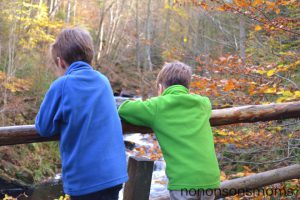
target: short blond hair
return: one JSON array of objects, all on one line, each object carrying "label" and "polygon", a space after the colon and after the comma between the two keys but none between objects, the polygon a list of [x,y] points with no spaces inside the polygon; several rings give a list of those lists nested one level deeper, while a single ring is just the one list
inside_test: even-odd
[{"label": "short blond hair", "polygon": [[51,46],[51,51],[52,57],[56,64],[57,64],[57,57],[59,57],[66,61],[69,65],[77,61],[83,61],[88,63],[91,64],[93,57],[94,53],[93,42],[89,32],[81,28],[76,27],[74,28],[69,28],[62,30],[62,31],[58,36],[55,41]]},{"label": "short blond hair", "polygon": [[192,76],[192,71],[191,67],[183,63],[178,61],[173,61],[175,62],[167,63],[165,64],[162,69],[159,73],[156,81],[157,87],[158,87],[160,83],[165,89],[173,85],[181,85],[187,88],[189,88]]}]

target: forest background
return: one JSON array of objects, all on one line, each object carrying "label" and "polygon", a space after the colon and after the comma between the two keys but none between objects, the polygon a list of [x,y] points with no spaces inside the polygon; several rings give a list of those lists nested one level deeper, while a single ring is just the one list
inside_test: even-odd
[{"label": "forest background", "polygon": [[[211,99],[214,109],[253,104],[281,103],[300,100],[300,53],[300,2],[295,0],[206,0],[200,1],[190,0],[47,0],[0,0],[0,126],[8,126],[34,123],[34,119],[44,95],[55,77],[53,71],[54,65],[49,56],[49,46],[61,30],[66,27],[80,26],[89,30],[94,40],[95,52],[93,67],[108,76],[116,95],[124,93],[146,98],[157,95],[154,85],[157,73],[165,62],[179,60],[190,65],[194,71],[191,92],[207,96]],[[300,127],[298,119],[219,127],[214,129],[216,148],[222,172],[222,180],[267,170],[299,162]],[[0,148],[0,174],[9,179],[17,179],[27,183],[35,183],[53,176],[60,171],[60,162],[57,143],[20,145]],[[137,148],[138,155],[148,155],[153,159],[161,159],[161,153],[151,154],[152,149]],[[299,188],[299,181],[295,180],[287,183],[293,187]]]}]

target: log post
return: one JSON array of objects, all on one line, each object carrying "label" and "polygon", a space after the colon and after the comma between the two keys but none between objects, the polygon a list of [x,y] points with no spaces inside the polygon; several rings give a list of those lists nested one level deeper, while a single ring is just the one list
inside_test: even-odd
[{"label": "log post", "polygon": [[129,179],[124,188],[124,200],[147,200],[149,199],[150,191],[154,161],[150,160],[146,158],[133,157],[129,157],[128,166],[128,171]]}]

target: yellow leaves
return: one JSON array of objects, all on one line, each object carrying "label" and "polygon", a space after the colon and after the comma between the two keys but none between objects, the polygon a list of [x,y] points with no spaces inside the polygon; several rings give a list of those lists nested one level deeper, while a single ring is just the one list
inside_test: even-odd
[{"label": "yellow leaves", "polygon": [[[62,22],[58,21],[50,21],[48,13],[48,8],[46,4],[26,3],[26,1],[13,1],[11,6],[9,6],[3,11],[7,13],[7,20],[6,18],[7,23],[16,23],[13,21],[19,21],[18,26],[19,28],[15,30],[18,36],[18,40],[16,42],[20,47],[28,50],[32,51],[32,49],[37,47],[41,43],[45,44],[47,42],[49,43],[54,41],[54,36],[49,33],[53,33],[53,29],[59,28],[62,26]],[[12,13],[12,9],[16,9],[13,11]]]},{"label": "yellow leaves", "polygon": [[57,199],[53,199],[56,200],[70,200],[70,196],[68,195],[64,195],[66,196],[61,196]]},{"label": "yellow leaves", "polygon": [[277,90],[277,88],[275,87],[271,87],[273,88],[267,88],[264,92],[264,93],[269,94],[275,94]]},{"label": "yellow leaves", "polygon": [[275,68],[275,69],[268,70],[268,71],[260,69],[254,71],[257,73],[261,75],[265,74],[269,77],[273,76],[273,75],[279,71],[279,70]]},{"label": "yellow leaves", "polygon": [[224,129],[220,129],[222,130],[219,129],[217,130],[215,130],[216,135],[225,136],[226,136],[234,135],[234,132],[232,131],[228,131]]},{"label": "yellow leaves", "polygon": [[268,78],[269,77],[275,74],[276,72],[276,70],[275,69],[271,69],[273,70],[269,70],[267,73]]},{"label": "yellow leaves", "polygon": [[266,71],[262,70],[256,70],[256,74],[257,73],[262,75],[266,73]]},{"label": "yellow leaves", "polygon": [[188,38],[186,37],[184,37],[183,42],[186,43],[188,42]]},{"label": "yellow leaves", "polygon": [[288,97],[293,96],[293,93],[292,92],[287,90],[288,91],[285,91],[281,92],[282,95]]},{"label": "yellow leaves", "polygon": [[227,177],[224,171],[221,171],[220,176],[220,180],[223,181],[227,179]]},{"label": "yellow leaves", "polygon": [[292,101],[300,99],[300,91],[295,91],[293,92],[289,90],[282,90],[277,93],[278,94],[283,95],[277,99],[276,102],[279,103],[290,101]]},{"label": "yellow leaves", "polygon": [[260,25],[256,25],[255,27],[255,31],[259,31],[263,29],[262,28]]},{"label": "yellow leaves", "polygon": [[0,71],[0,86],[2,85],[3,87],[7,89],[13,93],[17,92],[28,91],[32,85],[32,81],[31,80],[21,79],[14,77],[9,77],[4,73]]},{"label": "yellow leaves", "polygon": [[278,8],[275,9],[276,14],[279,14],[281,10]]},{"label": "yellow leaves", "polygon": [[295,97],[300,98],[300,91],[295,91],[294,94]]},{"label": "yellow leaves", "polygon": [[6,194],[5,193],[5,198],[4,196],[3,200],[18,200],[16,198],[9,196]]},{"label": "yellow leaves", "polygon": [[[164,8],[166,9],[170,9],[171,7],[169,3],[169,0],[165,0]],[[176,5],[176,2],[175,3]]]}]

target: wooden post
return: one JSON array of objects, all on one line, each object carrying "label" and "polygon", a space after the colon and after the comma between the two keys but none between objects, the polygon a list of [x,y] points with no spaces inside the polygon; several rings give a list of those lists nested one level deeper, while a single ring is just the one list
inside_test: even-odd
[{"label": "wooden post", "polygon": [[133,157],[129,157],[128,166],[128,171],[129,179],[127,183],[125,184],[124,193],[124,200],[149,200],[151,182],[154,163],[155,162],[146,158]]}]

